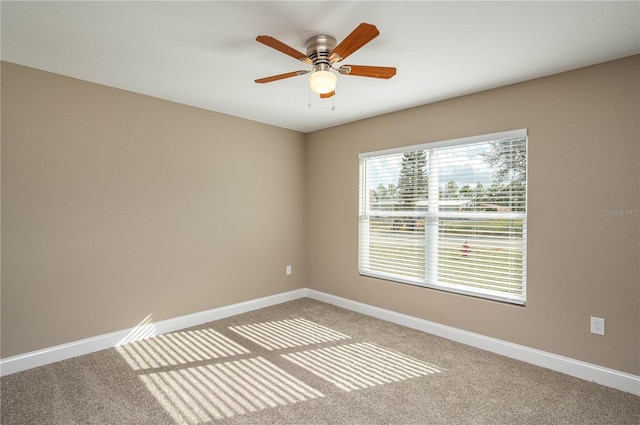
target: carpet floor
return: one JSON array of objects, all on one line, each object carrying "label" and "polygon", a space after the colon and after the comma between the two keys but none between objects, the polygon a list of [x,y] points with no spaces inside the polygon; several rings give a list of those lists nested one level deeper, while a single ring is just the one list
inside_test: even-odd
[{"label": "carpet floor", "polygon": [[310,299],[300,299],[164,335],[136,341],[113,348],[6,376],[1,379],[1,423],[5,425],[44,424],[50,425],[103,424],[203,425],[252,424],[632,424],[640,424],[640,397],[427,334]]}]

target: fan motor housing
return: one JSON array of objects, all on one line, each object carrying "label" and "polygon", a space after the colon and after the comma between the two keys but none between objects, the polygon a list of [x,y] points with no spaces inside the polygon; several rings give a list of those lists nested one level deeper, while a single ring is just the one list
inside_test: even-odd
[{"label": "fan motor housing", "polygon": [[324,68],[330,66],[329,56],[337,44],[337,40],[333,37],[321,34],[320,35],[316,35],[308,39],[306,43],[307,50],[306,51],[307,56],[313,60],[313,65],[318,68]]}]

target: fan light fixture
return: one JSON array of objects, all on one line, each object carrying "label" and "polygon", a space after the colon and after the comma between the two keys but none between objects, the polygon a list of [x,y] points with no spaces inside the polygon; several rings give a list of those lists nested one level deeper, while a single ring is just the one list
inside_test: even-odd
[{"label": "fan light fixture", "polygon": [[330,71],[323,70],[319,70],[311,73],[308,79],[310,88],[314,93],[321,94],[325,94],[333,92],[335,89],[337,81],[337,75]]}]

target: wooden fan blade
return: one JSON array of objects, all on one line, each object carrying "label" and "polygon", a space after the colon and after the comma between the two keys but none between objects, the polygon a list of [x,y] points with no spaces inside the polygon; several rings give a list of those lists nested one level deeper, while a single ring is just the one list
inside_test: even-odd
[{"label": "wooden fan blade", "polygon": [[283,79],[297,76],[305,74],[311,71],[303,70],[298,70],[300,71],[295,71],[277,75],[272,76],[258,79],[255,80],[256,83],[266,83]]},{"label": "wooden fan blade", "polygon": [[280,41],[270,36],[264,35],[259,35],[255,40],[296,59],[308,63],[312,63],[312,60],[304,54],[291,47]]},{"label": "wooden fan blade", "polygon": [[394,67],[366,66],[358,65],[344,65],[339,68],[339,72],[345,75],[349,75],[367,77],[388,79],[392,77],[396,74],[396,68]]},{"label": "wooden fan blade", "polygon": [[340,61],[344,59],[379,35],[379,31],[374,25],[366,23],[362,23],[357,27],[341,42],[335,47],[330,56],[330,61],[335,62]]},{"label": "wooden fan blade", "polygon": [[320,98],[327,98],[331,97],[335,95],[335,89],[334,91],[324,94],[320,94]]}]

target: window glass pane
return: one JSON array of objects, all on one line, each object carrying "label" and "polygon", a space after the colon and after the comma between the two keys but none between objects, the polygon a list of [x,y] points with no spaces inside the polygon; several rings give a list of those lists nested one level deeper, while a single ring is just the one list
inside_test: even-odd
[{"label": "window glass pane", "polygon": [[518,295],[521,291],[523,276],[523,219],[486,219],[476,220],[470,219],[440,218],[439,223],[439,246],[438,261],[439,279],[441,283],[462,285],[490,290],[507,291]]},{"label": "window glass pane", "polygon": [[370,239],[369,250],[369,270],[378,272],[395,274],[402,277],[423,279],[425,267],[425,250],[424,221],[413,217],[385,217],[379,216],[371,218],[369,226],[369,235]]},{"label": "window glass pane", "polygon": [[475,137],[473,142],[444,142],[399,150],[389,153],[367,154],[361,158],[360,193],[360,270],[362,274],[524,304],[526,273],[526,133],[522,132],[514,137],[490,138]]}]

